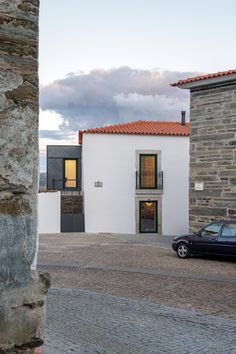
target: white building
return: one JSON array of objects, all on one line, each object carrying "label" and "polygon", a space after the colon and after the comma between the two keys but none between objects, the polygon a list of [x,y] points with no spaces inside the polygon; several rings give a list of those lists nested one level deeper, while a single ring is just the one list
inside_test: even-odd
[{"label": "white building", "polygon": [[129,123],[87,130],[78,132],[82,146],[82,165],[85,223],[85,232],[92,232],[127,233],[131,234],[140,233],[158,233],[166,235],[180,234],[188,231],[189,215],[188,203],[189,177],[189,124],[174,122],[139,121]]}]

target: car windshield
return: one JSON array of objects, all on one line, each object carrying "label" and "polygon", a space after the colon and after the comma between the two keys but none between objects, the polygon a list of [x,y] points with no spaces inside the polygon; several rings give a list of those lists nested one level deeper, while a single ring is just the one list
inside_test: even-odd
[{"label": "car windshield", "polygon": [[202,228],[201,235],[202,237],[215,236],[218,234],[222,225],[222,223],[214,223],[216,224],[212,224],[208,226],[203,229]]}]

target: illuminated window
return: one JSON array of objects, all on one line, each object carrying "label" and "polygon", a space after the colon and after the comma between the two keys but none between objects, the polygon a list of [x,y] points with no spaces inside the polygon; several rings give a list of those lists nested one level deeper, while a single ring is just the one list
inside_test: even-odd
[{"label": "illuminated window", "polygon": [[140,157],[140,188],[143,189],[156,189],[157,187],[157,155],[155,154],[141,154]]},{"label": "illuminated window", "polygon": [[70,159],[66,159],[65,161],[64,159],[64,180],[65,180],[64,184],[65,188],[76,188],[77,186],[77,160]]}]

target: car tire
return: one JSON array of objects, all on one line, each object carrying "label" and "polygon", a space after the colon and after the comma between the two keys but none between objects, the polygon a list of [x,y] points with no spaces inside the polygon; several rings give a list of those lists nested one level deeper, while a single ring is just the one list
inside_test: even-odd
[{"label": "car tire", "polygon": [[185,258],[189,258],[191,254],[189,246],[186,243],[182,242],[178,244],[177,249],[177,253],[178,257],[183,259]]}]

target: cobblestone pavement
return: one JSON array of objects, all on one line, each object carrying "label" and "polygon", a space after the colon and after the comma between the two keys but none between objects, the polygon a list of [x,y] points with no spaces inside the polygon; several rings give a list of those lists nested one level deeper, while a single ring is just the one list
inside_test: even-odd
[{"label": "cobblestone pavement", "polygon": [[208,258],[195,257],[181,261],[171,249],[171,243],[174,237],[149,235],[141,236],[128,235],[94,234],[82,234],[72,234],[44,235],[40,235],[40,242],[39,263],[45,263],[71,265],[91,267],[99,265],[131,267],[151,269],[156,269],[166,271],[170,271],[205,275],[230,276],[236,277],[236,261],[218,259],[212,260]]},{"label": "cobblestone pavement", "polygon": [[59,236],[49,235],[41,235],[40,241],[39,265],[41,270],[50,271],[52,278],[53,287],[75,288],[154,302],[169,306],[176,306],[176,299],[178,299],[178,308],[190,309],[207,314],[216,314],[236,319],[236,303],[235,299],[236,287],[236,262],[231,260],[202,258],[196,257],[184,260],[180,260],[172,250],[171,245],[172,237],[168,237],[148,235],[135,237],[131,235],[103,235],[68,234]]},{"label": "cobblestone pavement", "polygon": [[140,237],[129,235],[116,235],[104,234],[100,235],[69,234],[65,235],[40,235],[39,269],[49,271],[52,277],[52,286],[48,298],[48,309],[45,354],[111,354],[130,354],[175,353],[179,354],[204,353],[220,353],[236,354],[236,300],[236,263],[232,260],[195,257],[185,260],[179,260],[171,248],[172,237],[147,235]]},{"label": "cobblestone pavement", "polygon": [[43,354],[106,354],[151,354],[177,353],[186,354],[202,353],[236,354],[236,321],[224,319],[216,316],[204,316],[191,311],[177,309],[151,303],[119,297],[74,289],[52,289],[49,294],[48,301],[48,310],[46,334],[46,342]]},{"label": "cobblestone pavement", "polygon": [[69,288],[67,287],[93,291],[136,299],[143,300],[184,309],[191,309],[206,314],[214,314],[236,319],[236,300],[235,302],[236,287],[235,283],[200,280],[155,275],[131,272],[113,271],[97,269],[89,269],[71,268],[67,269],[59,267],[41,267],[41,269],[51,273],[53,286],[58,287]]}]

